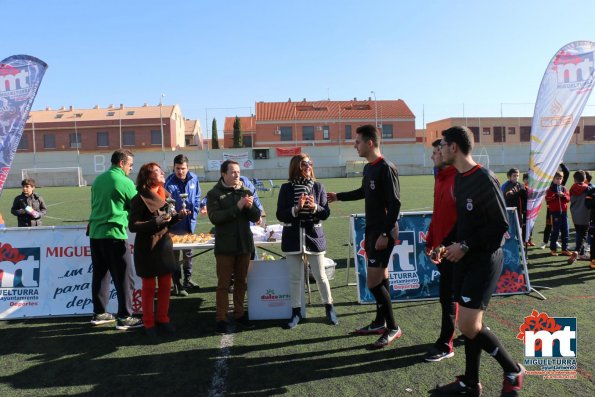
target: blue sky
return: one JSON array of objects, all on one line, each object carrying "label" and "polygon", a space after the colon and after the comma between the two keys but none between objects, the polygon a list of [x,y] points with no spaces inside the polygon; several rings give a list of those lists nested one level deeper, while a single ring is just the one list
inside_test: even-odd
[{"label": "blue sky", "polygon": [[[177,1],[127,0],[116,2],[61,0],[18,4],[13,1],[1,0],[3,37],[0,47],[0,60],[15,54],[29,54],[44,60],[49,66],[33,108],[69,106],[88,108],[93,106],[158,104],[163,92],[166,104],[180,104],[186,118],[199,118],[204,129],[207,112],[209,121],[215,116],[222,130],[224,116],[250,115],[256,101],[310,100],[368,98],[374,90],[378,99],[404,99],[416,115],[418,128],[430,121],[453,116],[500,116],[530,116],[541,78],[549,61],[560,47],[575,40],[595,40],[595,0],[565,2],[545,0],[451,1],[440,0],[398,1],[305,0],[297,2],[252,0],[238,1]],[[591,97],[584,114],[595,114],[595,97]]]}]

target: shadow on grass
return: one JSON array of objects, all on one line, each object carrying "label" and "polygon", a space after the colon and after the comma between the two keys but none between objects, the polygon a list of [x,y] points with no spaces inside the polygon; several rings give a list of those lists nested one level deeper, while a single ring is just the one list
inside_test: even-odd
[{"label": "shadow on grass", "polygon": [[[213,314],[199,311],[203,299],[189,299],[172,301],[177,316],[171,321],[179,327],[174,337],[160,336],[154,339],[145,336],[143,330],[118,331],[111,325],[95,326],[89,325],[89,317],[9,321],[9,327],[3,329],[3,340],[12,342],[0,344],[0,354],[19,355],[23,357],[21,368],[14,366],[0,377],[0,383],[11,388],[13,392],[37,394],[41,391],[54,395],[72,394],[81,395],[152,395],[155,390],[167,391],[167,394],[192,395],[206,395],[211,383],[211,370],[217,357],[220,353],[219,340],[209,327],[213,320]],[[212,348],[197,348],[196,338],[212,338]],[[203,371],[197,369],[203,365],[209,370]],[[185,376],[190,372],[192,377]]]},{"label": "shadow on grass", "polygon": [[[418,364],[431,345],[427,344],[411,346],[391,346],[385,349],[367,350],[367,346],[371,342],[370,338],[358,336],[342,336],[338,337],[316,338],[301,340],[301,344],[326,343],[332,344],[333,340],[342,339],[351,346],[332,349],[322,349],[315,351],[282,353],[287,346],[294,345],[295,341],[285,343],[262,346],[267,350],[277,350],[282,352],[274,357],[244,357],[248,353],[254,353],[253,348],[234,348],[232,356],[229,363],[231,367],[242,368],[242,379],[250,379],[249,383],[236,379],[228,379],[228,395],[268,395],[281,393],[292,385],[327,380],[334,378],[347,378],[354,376],[392,371]],[[318,390],[319,394],[337,395],[337,392]],[[380,385],[369,385],[374,388]],[[356,354],[358,359],[353,359]],[[398,340],[395,345],[399,344]]]}]

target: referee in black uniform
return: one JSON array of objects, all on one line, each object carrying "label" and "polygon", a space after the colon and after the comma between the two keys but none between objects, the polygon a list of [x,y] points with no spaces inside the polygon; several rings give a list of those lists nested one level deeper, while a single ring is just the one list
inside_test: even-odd
[{"label": "referee in black uniform", "polygon": [[455,167],[458,171],[454,186],[457,216],[457,221],[452,231],[445,240],[446,249],[442,257],[454,263],[454,292],[459,308],[458,325],[465,338],[466,369],[464,375],[458,376],[454,382],[436,387],[436,391],[448,395],[480,396],[482,389],[479,379],[480,358],[483,349],[495,358],[504,370],[504,380],[501,396],[516,396],[522,385],[524,368],[513,360],[494,333],[483,324],[483,314],[495,289],[502,270],[504,235],[508,228],[506,208],[499,184],[493,173],[473,161],[471,154],[473,146],[473,133],[466,127],[452,127],[442,132],[441,152],[444,163]]},{"label": "referee in black uniform", "polygon": [[388,274],[388,264],[398,232],[396,226],[401,206],[398,173],[395,165],[387,161],[383,158],[378,145],[379,140],[377,127],[371,125],[365,125],[358,128],[354,146],[360,157],[364,157],[368,161],[363,170],[362,186],[354,191],[339,193],[327,192],[328,202],[347,201],[365,199],[365,214],[366,218],[365,239],[365,248],[367,260],[367,286],[374,296],[376,301],[376,318],[372,323],[357,330],[356,333],[361,335],[380,334],[380,338],[372,346],[376,348],[381,348],[388,345],[401,336],[401,330],[396,323],[393,315]]}]

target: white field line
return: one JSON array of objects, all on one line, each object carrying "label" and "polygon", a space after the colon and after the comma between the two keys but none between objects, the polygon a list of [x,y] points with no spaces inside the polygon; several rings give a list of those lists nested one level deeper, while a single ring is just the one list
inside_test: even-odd
[{"label": "white field line", "polygon": [[233,347],[234,337],[233,330],[232,333],[223,335],[220,344],[220,353],[214,366],[214,372],[210,389],[208,395],[210,397],[221,397],[225,395],[225,390],[226,380],[228,373],[228,366],[227,362],[230,356],[231,348]]}]

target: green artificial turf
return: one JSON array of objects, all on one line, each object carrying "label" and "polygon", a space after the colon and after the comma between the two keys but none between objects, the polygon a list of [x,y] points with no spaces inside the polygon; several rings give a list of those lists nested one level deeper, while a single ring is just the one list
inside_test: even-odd
[{"label": "green artificial turf", "polygon": [[[297,396],[427,396],[436,383],[450,381],[464,370],[464,348],[456,347],[454,358],[435,363],[423,363],[423,355],[439,335],[440,309],[437,301],[395,303],[394,310],[396,320],[403,330],[403,337],[384,350],[371,350],[367,347],[376,338],[350,335],[351,331],[369,322],[374,314],[374,306],[356,304],[356,287],[347,285],[346,272],[349,213],[362,213],[364,202],[331,204],[331,217],[324,225],[328,241],[328,255],[339,264],[331,285],[340,324],[334,327],[324,324],[324,308],[314,284],[307,320],[292,331],[281,329],[282,321],[260,321],[255,329],[224,338],[214,334],[214,306],[216,278],[212,253],[194,259],[194,279],[202,288],[186,297],[172,297],[170,316],[178,328],[175,337],[150,340],[140,332],[119,332],[108,326],[91,327],[88,317],[0,321],[2,340],[0,344],[0,396],[114,395],[160,395],[203,396],[216,389],[225,395],[265,396],[282,394]],[[534,247],[527,252],[531,284],[553,288],[541,291],[548,300],[539,300],[536,294],[493,297],[484,320],[516,360],[523,361],[523,344],[516,337],[520,325],[534,309],[556,317],[576,317],[578,321],[578,378],[574,380],[545,380],[534,375],[525,377],[524,396],[595,396],[593,373],[595,369],[595,322],[591,313],[595,296],[595,273],[584,261],[567,266],[563,257],[549,257],[549,251]],[[44,225],[63,225],[84,224],[88,216],[90,187],[82,188],[38,188],[49,207]],[[433,198],[433,178],[429,176],[401,176],[402,211],[431,210]],[[482,354],[481,377],[485,396],[499,396],[502,379],[500,367],[489,355]],[[10,205],[21,189],[5,189],[0,200],[0,209],[8,226],[16,226],[16,218],[10,214]],[[329,191],[351,190],[359,186],[361,178],[320,180]],[[268,214],[268,224],[275,223],[276,192],[262,192],[261,198]],[[542,212],[535,228],[534,241],[541,244],[544,216]],[[205,232],[212,228],[207,218],[201,217],[196,232]],[[201,187],[204,193],[214,184],[205,182]],[[213,385],[213,374],[220,374],[218,385]],[[355,282],[354,270],[350,269],[349,282]],[[221,348],[222,341],[232,345],[226,349]]]}]

